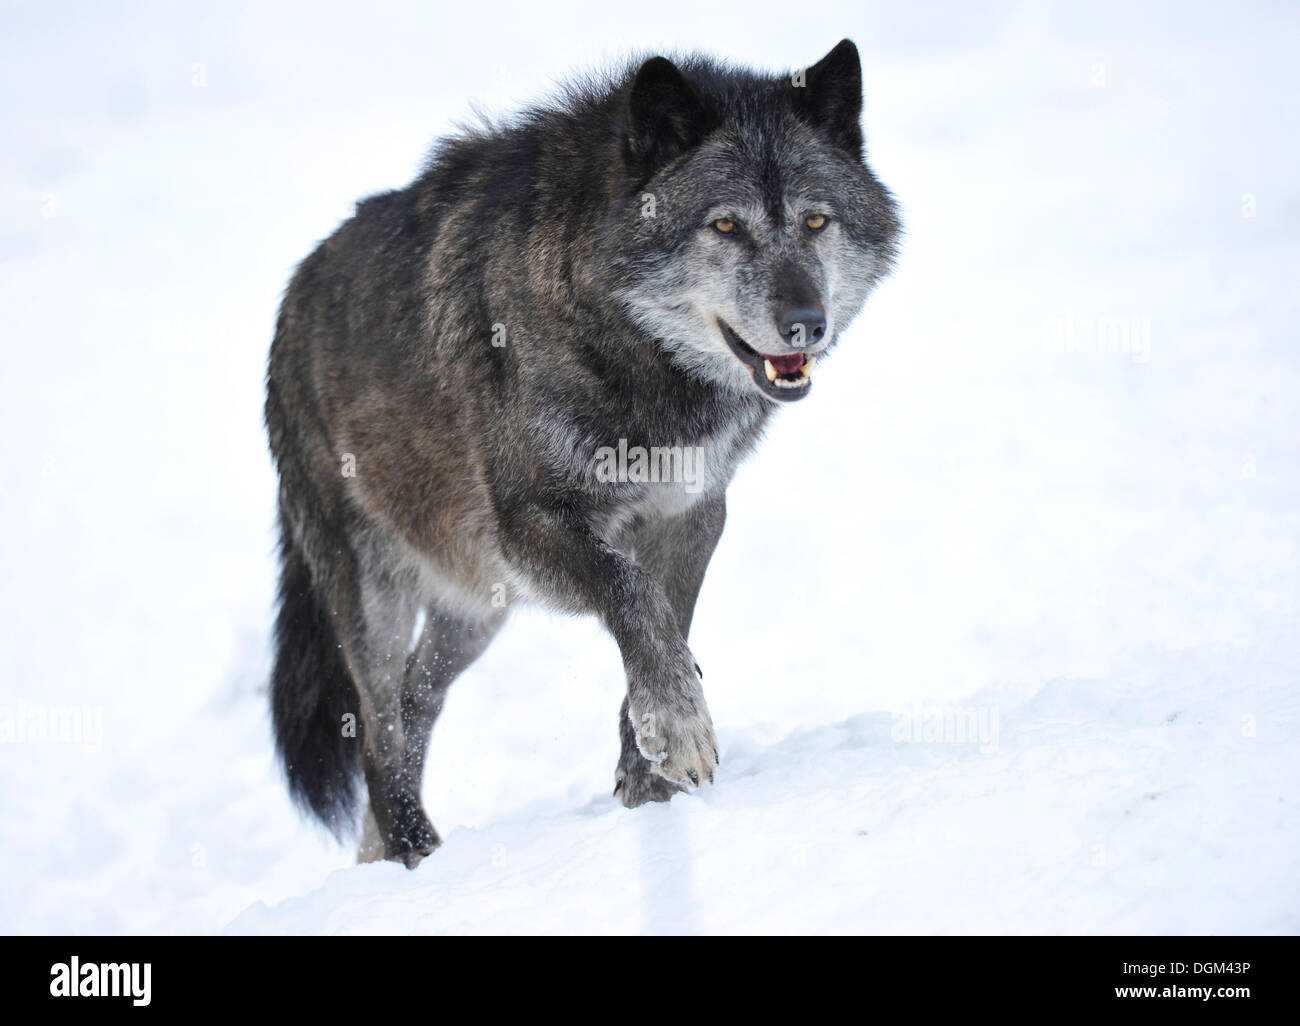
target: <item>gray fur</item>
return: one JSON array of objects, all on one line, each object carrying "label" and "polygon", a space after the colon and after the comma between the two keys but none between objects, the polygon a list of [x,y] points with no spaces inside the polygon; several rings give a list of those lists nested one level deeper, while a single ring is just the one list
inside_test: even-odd
[{"label": "gray fur", "polygon": [[[809,394],[808,357],[830,350],[892,261],[899,228],[893,201],[862,162],[858,53],[846,40],[795,84],[697,58],[647,60],[499,127],[446,140],[410,187],[369,199],[299,267],[285,296],[270,357],[266,419],[280,478],[283,574],[272,697],[278,745],[296,798],[341,833],[356,825],[358,775],[370,794],[362,858],[380,855],[414,866],[440,843],[419,799],[426,744],[449,685],[485,648],[513,605],[524,600],[601,619],[620,647],[627,678],[615,792],[629,807],[713,780],[718,750],[696,663],[686,641],[698,591],[725,520],[725,488],[778,404]],[[704,461],[696,480],[660,480],[632,469],[615,481],[597,471],[599,452],[620,446],[633,451],[688,449]],[[354,736],[341,726],[360,713]]]}]

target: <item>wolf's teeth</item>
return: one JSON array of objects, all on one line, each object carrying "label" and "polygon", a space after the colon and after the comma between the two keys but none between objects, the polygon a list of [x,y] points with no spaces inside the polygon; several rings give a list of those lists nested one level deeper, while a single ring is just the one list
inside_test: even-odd
[{"label": "wolf's teeth", "polygon": [[777,380],[778,373],[775,367],[770,360],[764,360],[766,376],[770,383]]},{"label": "wolf's teeth", "polygon": [[817,356],[808,356],[800,369],[802,377],[806,379],[811,377],[813,368],[817,359]]}]

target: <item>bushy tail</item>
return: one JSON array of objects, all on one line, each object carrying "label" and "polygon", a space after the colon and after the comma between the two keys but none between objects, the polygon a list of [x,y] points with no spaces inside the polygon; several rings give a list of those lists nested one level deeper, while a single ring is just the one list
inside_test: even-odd
[{"label": "bushy tail", "polygon": [[[272,716],[277,748],[287,775],[290,791],[296,802],[320,818],[339,839],[355,829],[362,746],[362,730],[358,696],[343,658],[331,618],[317,596],[309,567],[296,547],[283,517],[281,524],[281,576],[275,640],[276,654],[271,686]],[[344,732],[347,723],[355,725],[355,737]]]}]

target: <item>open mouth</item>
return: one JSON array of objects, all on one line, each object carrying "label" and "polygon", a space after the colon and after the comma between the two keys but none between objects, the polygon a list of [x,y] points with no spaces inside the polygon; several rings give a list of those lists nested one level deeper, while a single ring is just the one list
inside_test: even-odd
[{"label": "open mouth", "polygon": [[780,356],[764,354],[749,346],[732,328],[719,318],[718,323],[724,338],[732,352],[751,369],[755,383],[766,396],[779,401],[793,401],[805,397],[811,389],[811,375],[816,360],[815,356],[798,353]]}]

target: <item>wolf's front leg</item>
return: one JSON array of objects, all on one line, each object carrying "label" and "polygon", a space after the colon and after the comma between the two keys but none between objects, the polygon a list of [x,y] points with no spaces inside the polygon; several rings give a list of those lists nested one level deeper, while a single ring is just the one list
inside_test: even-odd
[{"label": "wolf's front leg", "polygon": [[[639,526],[634,539],[638,561],[663,588],[675,615],[681,637],[687,641],[698,594],[709,562],[724,528],[726,517],[725,496],[707,496],[679,516],[648,521]],[[619,713],[620,757],[616,770],[614,795],[630,808],[652,801],[666,801],[682,787],[664,777],[641,753],[637,732],[633,728],[628,699],[624,699]]]},{"label": "wolf's front leg", "polygon": [[652,645],[647,650],[640,647],[646,639],[637,638],[623,648],[624,662],[628,672],[628,691],[625,714],[637,750],[661,778],[678,787],[696,787],[705,782],[712,782],[718,760],[717,743],[693,657],[678,633],[676,644]]},{"label": "wolf's front leg", "polygon": [[626,716],[636,749],[651,771],[669,785],[690,787],[712,780],[717,763],[716,740],[694,660],[681,631],[677,613],[662,584],[654,576],[602,540],[575,514],[527,506],[508,515],[502,537],[505,554],[533,588],[562,609],[599,615],[620,646],[628,682]]},{"label": "wolf's front leg", "polygon": [[634,808],[648,802],[665,802],[683,788],[660,775],[655,765],[640,754],[639,743],[630,718],[628,698],[624,697],[619,712],[620,755],[615,774],[615,784],[613,795],[629,808]]}]

